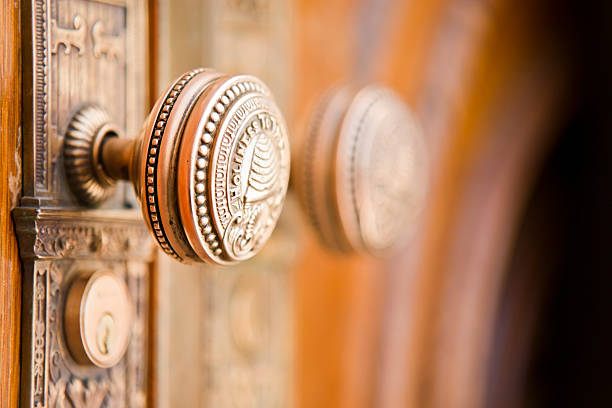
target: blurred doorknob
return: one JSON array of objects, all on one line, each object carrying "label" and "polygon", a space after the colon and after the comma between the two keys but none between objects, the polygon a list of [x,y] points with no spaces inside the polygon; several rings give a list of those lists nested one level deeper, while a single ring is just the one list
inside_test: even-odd
[{"label": "blurred doorknob", "polygon": [[268,88],[257,78],[245,75],[229,76],[210,69],[198,69],[182,75],[162,93],[144,124],[139,136],[134,139],[120,138],[120,132],[101,106],[87,105],[75,114],[68,128],[64,143],[64,165],[71,189],[83,204],[95,205],[109,196],[117,180],[131,180],[140,202],[144,218],[157,243],[166,254],[185,262],[205,262],[223,265],[231,264],[250,258],[259,251],[272,232],[282,209],[288,183],[290,164],[289,143],[285,122]]},{"label": "blurred doorknob", "polygon": [[294,175],[303,208],[324,244],[331,249],[346,252],[356,251],[374,253],[379,253],[399,243],[423,207],[427,183],[427,162],[423,136],[414,116],[402,100],[390,90],[377,85],[369,85],[359,89],[348,86],[339,87],[328,92],[314,111],[308,134],[296,160],[297,170]]}]

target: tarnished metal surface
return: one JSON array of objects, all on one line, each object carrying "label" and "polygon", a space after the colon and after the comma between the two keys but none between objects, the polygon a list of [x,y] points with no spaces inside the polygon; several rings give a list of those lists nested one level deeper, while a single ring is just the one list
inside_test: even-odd
[{"label": "tarnished metal surface", "polygon": [[[23,315],[21,405],[27,407],[145,406],[147,369],[146,363],[148,300],[148,267],[152,244],[142,222],[134,211],[80,211],[21,207],[14,211],[21,256],[23,261]],[[83,271],[110,269],[125,282],[129,290],[135,312],[126,354],[113,368],[104,369],[78,363],[69,352],[64,332],[64,306],[68,289],[74,280],[79,278]]]},{"label": "tarnished metal surface", "polygon": [[[122,406],[137,407],[146,405],[149,271],[152,243],[139,213],[129,209],[135,205],[132,192],[123,186],[109,193],[99,210],[83,208],[69,189],[63,163],[64,140],[70,120],[79,109],[89,104],[101,105],[123,133],[136,132],[142,122],[145,110],[146,61],[145,57],[146,7],[142,0],[33,0],[23,2],[22,19],[23,47],[23,195],[20,206],[13,212],[23,266],[21,407],[99,407]],[[78,362],[69,351],[65,336],[64,310],[68,288],[86,271],[109,270],[125,284],[135,308],[125,355],[111,368],[100,368]],[[79,161],[78,151],[74,151],[73,159]]]},{"label": "tarnished metal surface", "polygon": [[[73,114],[85,104],[92,103],[102,106],[125,134],[137,134],[145,113],[146,58],[145,35],[145,2],[141,0],[72,1],[58,0],[33,0],[24,2],[23,21],[23,79],[24,97],[23,124],[24,146],[24,178],[23,191],[24,203],[30,200],[58,205],[73,205],[76,201],[68,191],[67,180],[63,173],[62,150],[64,133]],[[130,193],[124,188],[105,203],[104,208],[114,208],[123,205]]]}]

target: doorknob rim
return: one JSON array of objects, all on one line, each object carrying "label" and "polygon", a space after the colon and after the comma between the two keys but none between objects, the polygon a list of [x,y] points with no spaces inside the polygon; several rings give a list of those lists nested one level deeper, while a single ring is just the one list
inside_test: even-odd
[{"label": "doorknob rim", "polygon": [[182,262],[198,262],[204,260],[198,256],[186,237],[176,204],[177,198],[181,191],[177,189],[176,172],[181,166],[178,161],[178,152],[181,145],[185,123],[199,97],[209,85],[224,75],[210,69],[199,68],[182,75],[169,86],[157,100],[142,129],[134,152],[131,179],[140,202],[143,216],[158,245],[168,255]]},{"label": "doorknob rim", "polygon": [[[181,219],[188,239],[198,256],[222,265],[231,265],[254,256],[268,239],[278,219],[287,190],[290,165],[289,143],[287,127],[268,87],[256,77],[248,75],[222,76],[202,93],[186,123],[179,155],[178,180],[177,186],[182,193],[177,195]],[[270,184],[265,202],[255,192],[251,177],[257,166],[265,166],[263,159],[254,164],[257,159],[257,147],[265,140],[270,141],[271,154],[279,160],[266,169],[266,176],[278,172],[278,179]],[[258,224],[259,231],[251,237],[247,220],[250,216],[250,222]],[[251,164],[246,157],[250,150],[253,154]],[[253,129],[253,125],[262,124],[258,130]],[[266,129],[261,118],[271,127]],[[239,180],[242,174],[246,180]],[[262,220],[256,217],[269,217]]]}]

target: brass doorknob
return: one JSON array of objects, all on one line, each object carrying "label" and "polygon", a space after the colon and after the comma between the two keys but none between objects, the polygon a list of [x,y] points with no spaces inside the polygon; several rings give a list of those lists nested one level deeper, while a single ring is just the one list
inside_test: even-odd
[{"label": "brass doorknob", "polygon": [[313,114],[308,134],[296,160],[298,170],[294,174],[302,205],[324,244],[329,248],[344,252],[362,251],[377,254],[397,244],[410,227],[423,205],[427,183],[426,151],[422,134],[415,117],[401,99],[389,89],[376,85],[369,85],[360,89],[349,86],[341,86],[329,91],[322,99]]},{"label": "brass doorknob", "polygon": [[71,189],[83,203],[93,205],[106,198],[117,180],[131,180],[140,202],[144,217],[159,246],[169,255],[184,262],[205,262],[224,265],[231,264],[253,257],[268,239],[280,215],[287,189],[290,164],[289,144],[286,124],[268,88],[257,78],[245,75],[231,76],[208,69],[198,69],[180,76],[159,98],[136,139],[124,139],[101,108],[93,105],[86,106],[75,115],[67,130],[64,145],[64,163]]}]

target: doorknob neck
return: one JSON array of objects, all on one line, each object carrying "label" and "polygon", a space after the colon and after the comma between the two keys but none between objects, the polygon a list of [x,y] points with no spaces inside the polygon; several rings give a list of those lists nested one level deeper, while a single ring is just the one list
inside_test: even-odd
[{"label": "doorknob neck", "polygon": [[101,144],[100,158],[102,167],[108,177],[114,180],[118,180],[129,181],[134,179],[129,175],[134,173],[132,169],[134,161],[134,151],[137,139],[131,139],[121,138],[114,134],[105,134]]}]

